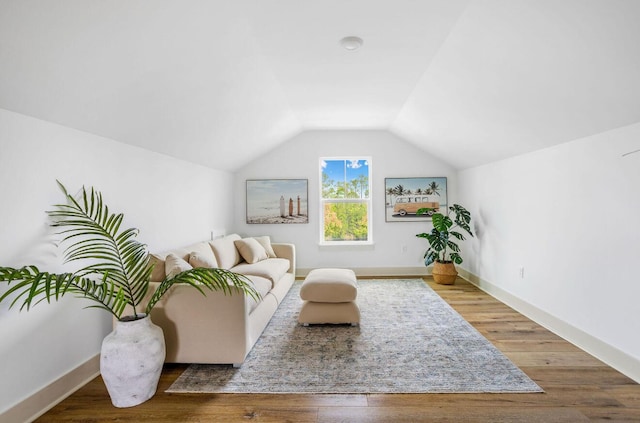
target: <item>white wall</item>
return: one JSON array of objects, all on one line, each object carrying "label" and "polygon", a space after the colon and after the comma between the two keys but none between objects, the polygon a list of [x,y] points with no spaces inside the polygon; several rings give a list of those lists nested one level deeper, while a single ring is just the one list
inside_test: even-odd
[{"label": "white wall", "polygon": [[[65,201],[55,182],[58,178],[73,193],[83,186],[99,188],[111,210],[125,213],[124,226],[140,228],[139,240],[148,244],[153,251],[207,239],[212,229],[229,228],[233,222],[233,210],[219,207],[219,199],[231,196],[232,174],[213,170],[103,138],[0,109],[0,223],[0,265],[17,267],[26,264],[36,264],[43,269],[58,271],[63,268],[57,255],[58,251],[52,244],[45,211],[53,205]],[[14,405],[98,353],[102,339],[111,329],[111,321],[106,312],[82,309],[81,301],[70,298],[59,303],[39,305],[30,311],[19,313],[17,309],[8,310],[8,303],[0,304],[0,413]]]},{"label": "white wall", "polygon": [[[416,233],[425,232],[427,223],[421,222],[385,222],[385,194],[384,183],[385,177],[413,177],[444,176],[448,178],[448,199],[450,204],[456,200],[456,175],[453,169],[401,139],[385,131],[308,131],[297,136],[236,172],[234,186],[236,210],[236,230],[243,235],[270,235],[273,241],[295,243],[299,268],[308,269],[318,267],[393,268],[424,267],[422,257],[427,245],[425,241],[415,237]],[[372,157],[373,235],[375,245],[371,247],[319,247],[319,157],[352,156],[368,156]],[[308,179],[309,211],[309,224],[246,224],[246,179],[293,178]],[[407,252],[401,252],[402,245],[407,246]]]},{"label": "white wall", "polygon": [[[640,360],[640,286],[637,275],[640,244],[640,153],[622,157],[624,153],[640,148],[640,123],[514,158],[460,172],[458,181],[461,201],[472,212],[478,237],[463,246],[468,259],[463,266],[484,281],[620,351],[631,359]],[[519,267],[524,267],[524,279],[519,276]]]}]

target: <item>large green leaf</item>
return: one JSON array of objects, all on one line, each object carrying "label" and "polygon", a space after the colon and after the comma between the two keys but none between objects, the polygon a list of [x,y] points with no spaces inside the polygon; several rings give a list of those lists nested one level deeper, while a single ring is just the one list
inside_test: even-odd
[{"label": "large green leaf", "polygon": [[428,249],[424,256],[425,261],[425,266],[428,266],[438,260],[438,256],[437,252],[433,251],[432,249]]},{"label": "large green leaf", "polygon": [[456,231],[451,231],[450,230],[449,235],[454,237],[459,240],[463,240],[465,239],[463,235],[463,234],[460,233]]},{"label": "large green leaf", "polygon": [[440,232],[446,232],[453,224],[452,220],[449,217],[439,213],[435,213],[432,217],[432,222],[434,229]]},{"label": "large green leaf", "polygon": [[445,237],[439,236],[433,236],[433,235],[428,238],[431,248],[437,252],[441,252],[442,251],[446,248],[447,244],[447,240]]},{"label": "large green leaf", "polygon": [[[471,217],[470,212],[458,204],[454,204],[449,209],[449,215],[444,215],[440,213],[435,213],[432,217],[432,222],[433,228],[431,232],[418,234],[415,236],[427,239],[429,244],[429,248],[425,254],[425,264],[429,265],[435,260],[445,261],[449,260],[457,264],[463,263],[460,254],[459,256],[460,249],[455,240],[463,241],[465,238],[463,234],[455,229],[460,228],[466,232],[471,236],[473,236],[470,225]],[[455,215],[453,220],[448,216],[453,213]]]},{"label": "large green leaf", "polygon": [[471,236],[473,235],[470,225],[471,217],[470,212],[464,207],[457,204],[454,204],[451,208],[455,215],[455,224],[463,229]]},{"label": "large green leaf", "polygon": [[460,264],[464,261],[458,253],[453,253],[449,256],[451,257],[451,261],[455,263],[456,264]]}]

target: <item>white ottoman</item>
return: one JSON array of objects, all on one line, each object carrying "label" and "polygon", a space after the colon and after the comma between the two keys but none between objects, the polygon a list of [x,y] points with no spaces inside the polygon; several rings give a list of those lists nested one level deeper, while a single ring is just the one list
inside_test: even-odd
[{"label": "white ottoman", "polygon": [[342,269],[325,268],[311,270],[303,282],[300,291],[300,297],[304,301],[298,318],[298,322],[306,326],[310,324],[342,324],[349,323],[354,326],[360,323],[360,311],[355,301],[357,296],[357,280],[354,272],[349,269]]}]

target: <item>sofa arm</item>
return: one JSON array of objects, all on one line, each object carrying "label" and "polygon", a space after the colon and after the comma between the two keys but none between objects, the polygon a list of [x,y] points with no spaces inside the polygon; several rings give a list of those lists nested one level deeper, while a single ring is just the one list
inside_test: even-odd
[{"label": "sofa arm", "polygon": [[296,268],[296,264],[295,245],[288,243],[273,243],[272,247],[275,253],[278,258],[284,258],[289,260],[290,266],[288,272],[295,276]]},{"label": "sofa arm", "polygon": [[[156,305],[151,313],[152,321],[163,329],[167,349],[166,362],[199,363],[242,363],[250,348],[248,336],[247,307],[246,293],[237,291],[227,296],[223,292],[205,290],[205,296],[189,285],[175,285]],[[157,288],[157,284],[152,283],[151,289]]]}]

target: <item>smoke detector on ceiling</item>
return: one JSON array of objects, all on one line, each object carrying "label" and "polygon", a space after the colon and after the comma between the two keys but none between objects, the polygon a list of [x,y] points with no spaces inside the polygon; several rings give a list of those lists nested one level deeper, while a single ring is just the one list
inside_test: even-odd
[{"label": "smoke detector on ceiling", "polygon": [[363,45],[363,41],[360,37],[354,36],[349,36],[342,38],[340,41],[340,45],[345,49],[349,51],[353,51],[358,49]]}]

